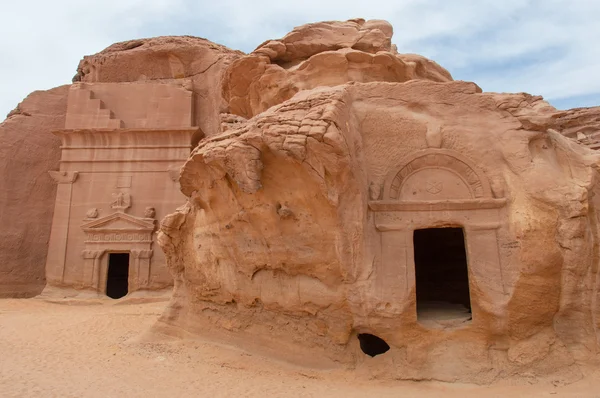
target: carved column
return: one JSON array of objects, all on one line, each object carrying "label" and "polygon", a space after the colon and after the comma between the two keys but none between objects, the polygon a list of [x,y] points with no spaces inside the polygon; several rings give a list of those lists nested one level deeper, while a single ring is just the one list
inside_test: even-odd
[{"label": "carved column", "polygon": [[494,223],[482,225],[466,225],[465,230],[465,239],[469,268],[469,282],[471,293],[471,299],[474,320],[478,319],[477,312],[481,311],[488,314],[485,318],[495,320],[486,326],[494,332],[502,334],[506,332],[506,307],[509,297],[506,291],[504,278],[500,262],[497,237],[497,229],[500,224]]},{"label": "carved column", "polygon": [[133,259],[133,270],[135,274],[134,278],[135,282],[135,290],[149,287],[150,279],[150,261],[153,254],[153,250],[132,250],[131,255]]},{"label": "carved column", "polygon": [[101,269],[100,265],[100,261],[103,254],[105,250],[85,250],[81,253],[84,259],[84,283],[88,284],[95,289],[99,291],[101,290],[101,287],[99,286]]},{"label": "carved column", "polygon": [[69,172],[65,171],[49,171],[50,176],[58,183],[50,240],[46,266],[46,276],[48,280],[62,283],[64,279],[68,239],[73,183],[77,180],[78,172],[74,171]]},{"label": "carved column", "polygon": [[378,293],[393,305],[405,302],[414,283],[414,270],[408,268],[409,257],[412,253],[411,248],[410,235],[409,231],[403,230],[388,230],[381,233],[381,265],[377,271],[377,287]]}]

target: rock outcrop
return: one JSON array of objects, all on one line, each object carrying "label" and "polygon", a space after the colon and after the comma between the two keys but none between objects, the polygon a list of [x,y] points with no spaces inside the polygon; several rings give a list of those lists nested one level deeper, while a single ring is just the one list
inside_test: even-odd
[{"label": "rock outcrop", "polygon": [[323,22],[304,25],[295,29],[280,40],[269,40],[262,44],[252,53],[236,60],[228,70],[223,85],[223,96],[228,101],[230,113],[249,118],[292,97],[296,92],[323,86],[333,86],[352,81],[359,82],[385,81],[390,82],[403,82],[414,79],[423,79],[435,81],[451,81],[452,77],[446,70],[435,63],[421,56],[410,54],[398,54],[396,47],[391,43],[393,28],[387,21],[355,19],[344,22]]},{"label": "rock outcrop", "polygon": [[[594,358],[598,349],[600,307],[596,304],[600,290],[595,252],[598,245],[597,213],[599,155],[548,129],[544,130],[525,105],[505,111],[507,98],[521,104],[519,96],[484,94],[473,83],[412,81],[404,83],[359,83],[302,92],[220,136],[202,141],[182,170],[180,183],[190,202],[163,221],[159,238],[175,278],[174,300],[162,321],[200,334],[221,330],[218,335],[233,342],[252,341],[301,364],[319,359],[367,367],[360,355],[357,334],[369,333],[382,338],[392,347],[380,362],[371,363],[377,374],[398,378],[485,382],[527,371],[539,376],[562,371],[575,372],[574,364]],[[472,326],[442,330],[417,321],[411,257],[412,237],[385,231],[462,225],[468,247]],[[390,200],[402,166],[408,163],[414,174],[421,163],[423,177],[412,182],[418,200],[422,188],[435,198],[436,191],[420,185],[438,182],[441,190],[454,184],[446,169],[459,170],[450,161],[464,156],[480,169],[484,177],[470,183],[477,202],[437,193],[441,201]],[[464,180],[473,178],[475,171],[465,171]]]},{"label": "rock outcrop", "polygon": [[[129,125],[143,129],[172,119],[168,111],[153,115],[151,109],[168,109],[167,95],[142,108],[148,122],[141,123],[137,111],[114,116],[92,92],[102,93],[101,83],[177,82],[192,110],[184,115],[195,148],[180,173],[178,182],[188,201],[161,221],[158,239],[175,282],[173,300],[156,327],[168,333],[192,332],[310,366],[347,366],[368,372],[372,377],[488,383],[508,376],[549,377],[567,382],[578,379],[600,350],[600,275],[598,265],[599,154],[594,150],[599,126],[599,108],[558,111],[541,98],[527,94],[483,93],[475,83],[456,81],[438,64],[419,56],[400,54],[391,42],[392,28],[386,21],[354,20],[303,25],[279,40],[268,40],[248,56],[196,37],[163,37],[118,43],[81,61],[75,78],[84,100],[71,122],[94,121],[78,133],[83,141],[102,126],[117,130]],[[0,244],[0,295],[33,295],[43,287],[43,269],[54,204],[54,185],[45,172],[56,169],[59,142],[49,131],[64,128],[68,86],[28,96],[0,127],[3,179],[0,213],[4,227]],[[76,271],[101,281],[99,253],[83,251],[88,267]],[[158,169],[176,187],[178,168]],[[99,217],[97,205],[76,219]],[[122,104],[121,94],[106,94],[105,101]],[[156,209],[149,203],[143,217],[154,218]],[[145,142],[134,149],[155,151],[157,147]],[[98,245],[113,238],[97,234]],[[120,188],[131,188],[131,179],[123,179]],[[158,150],[147,159],[161,162]],[[118,149],[133,149],[117,142]],[[181,143],[168,148],[188,148]]]},{"label": "rock outcrop", "polygon": [[56,187],[47,172],[57,168],[60,155],[60,140],[51,134],[52,130],[64,127],[67,104],[68,85],[46,91],[37,91],[31,94],[16,107],[0,125],[0,193],[0,219],[2,223],[0,234],[0,297],[30,297],[40,293],[45,285],[44,267],[55,199]]},{"label": "rock outcrop", "polygon": [[[386,22],[354,20],[343,23],[320,23],[297,28],[282,40],[265,42],[254,53],[233,62],[225,74],[224,93],[230,111],[221,118],[222,134],[202,140],[182,169],[179,183],[189,202],[162,220],[159,238],[175,280],[173,301],[158,326],[162,331],[185,330],[306,365],[333,366],[340,363],[369,372],[374,377],[487,383],[506,377],[549,377],[573,382],[598,353],[600,337],[597,207],[599,155],[558,133],[568,128],[569,112],[559,112],[541,98],[525,94],[484,93],[473,83],[452,81],[450,75],[432,62],[398,55],[390,45],[391,28]],[[417,247],[417,231],[442,231],[460,228],[469,282],[461,281],[459,272],[447,272],[460,256],[423,264],[423,253],[442,251],[448,242],[434,238]],[[462,312],[457,315],[452,304],[461,284],[469,285]],[[589,124],[594,117],[575,116]],[[373,360],[365,355],[382,354]]]},{"label": "rock outcrop", "polygon": [[558,113],[553,127],[559,131],[564,135],[592,149],[600,149],[600,107],[592,107],[588,108],[579,108],[563,111]]}]

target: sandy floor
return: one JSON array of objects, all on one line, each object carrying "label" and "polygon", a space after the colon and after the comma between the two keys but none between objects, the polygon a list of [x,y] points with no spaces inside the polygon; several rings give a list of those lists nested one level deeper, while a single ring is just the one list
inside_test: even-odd
[{"label": "sandy floor", "polygon": [[540,384],[525,386],[501,386],[485,387],[438,383],[359,381],[348,371],[322,372],[298,368],[204,341],[161,341],[145,342],[140,337],[158,317],[166,303],[130,304],[115,304],[114,300],[102,303],[73,305],[51,303],[36,299],[24,300],[0,300],[0,397],[280,397],[461,397],[600,397],[600,373],[571,385],[559,386]]}]

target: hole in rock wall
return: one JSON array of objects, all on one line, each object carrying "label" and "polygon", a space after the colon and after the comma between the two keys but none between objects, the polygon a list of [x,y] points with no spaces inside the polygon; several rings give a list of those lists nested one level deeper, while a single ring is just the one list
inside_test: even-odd
[{"label": "hole in rock wall", "polygon": [[462,228],[432,228],[415,230],[413,236],[416,286],[417,312],[418,321],[433,326],[456,326],[472,320],[466,251],[465,247],[464,232]]},{"label": "hole in rock wall", "polygon": [[361,350],[366,354],[372,357],[382,354],[388,351],[390,347],[384,340],[377,336],[370,334],[366,333],[362,333],[357,336],[359,340]]},{"label": "hole in rock wall", "polygon": [[129,253],[110,253],[109,258],[106,288],[106,295],[111,298],[116,299],[123,297],[128,293],[129,262]]}]

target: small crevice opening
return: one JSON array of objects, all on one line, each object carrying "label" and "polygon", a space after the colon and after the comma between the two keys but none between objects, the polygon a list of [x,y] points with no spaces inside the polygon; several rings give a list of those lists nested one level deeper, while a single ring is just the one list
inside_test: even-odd
[{"label": "small crevice opening", "polygon": [[366,333],[362,333],[357,336],[360,343],[360,347],[363,353],[372,357],[382,354],[388,351],[390,347],[384,340],[377,336],[370,334]]},{"label": "small crevice opening", "polygon": [[111,298],[116,299],[124,297],[128,292],[129,262],[129,253],[109,253],[107,278],[106,287],[106,295]]},{"label": "small crevice opening", "polygon": [[466,249],[465,248],[464,232],[462,228],[432,228],[415,230],[413,236],[416,286],[417,316],[419,322],[432,322],[443,327],[456,326],[472,320],[468,273]]}]

